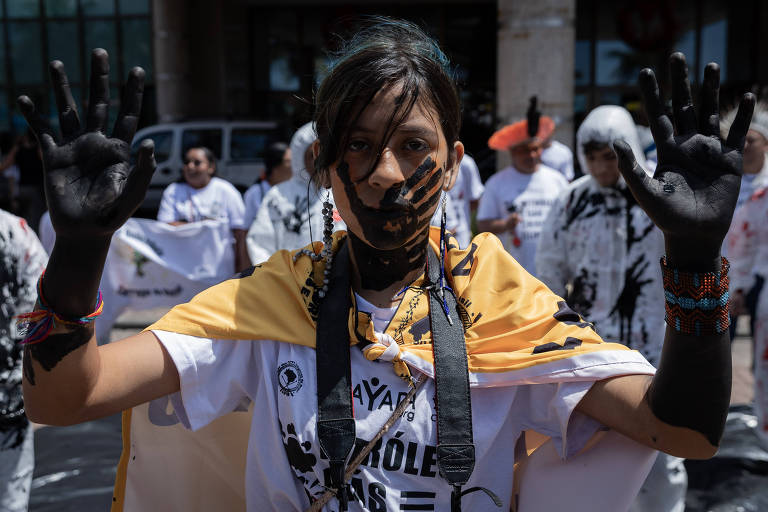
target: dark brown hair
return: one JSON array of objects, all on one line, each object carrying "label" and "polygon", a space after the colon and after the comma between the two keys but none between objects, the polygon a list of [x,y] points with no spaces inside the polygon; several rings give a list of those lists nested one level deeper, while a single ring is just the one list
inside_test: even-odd
[{"label": "dark brown hair", "polygon": [[378,92],[393,86],[402,87],[396,108],[388,120],[384,138],[379,144],[377,155],[381,153],[392,132],[402,123],[416,104],[420,103],[436,113],[449,149],[449,159],[453,154],[453,143],[458,140],[461,118],[460,101],[447,58],[433,39],[413,23],[381,17],[369,19],[369,24],[348,41],[333,62],[327,75],[320,85],[315,98],[316,108],[315,121],[320,149],[315,164],[318,178],[325,179],[330,166],[344,156],[348,138],[348,132],[362,112]]}]

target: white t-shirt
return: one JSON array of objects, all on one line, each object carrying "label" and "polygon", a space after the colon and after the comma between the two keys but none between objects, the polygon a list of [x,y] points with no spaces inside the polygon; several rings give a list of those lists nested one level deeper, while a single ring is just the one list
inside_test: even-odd
[{"label": "white t-shirt", "polygon": [[257,215],[260,206],[267,192],[270,190],[271,186],[268,181],[262,180],[248,188],[244,194],[245,212],[245,226],[249,229]]},{"label": "white t-shirt", "polygon": [[569,181],[573,180],[574,174],[573,153],[568,146],[554,139],[548,148],[544,149],[541,155],[541,162],[545,165],[558,171]]},{"label": "white t-shirt", "polygon": [[472,234],[471,229],[471,213],[470,202],[479,200],[483,193],[484,187],[480,177],[479,171],[474,159],[470,156],[465,154],[461,162],[455,183],[449,194],[453,202],[457,226],[454,233],[459,243],[461,248],[466,248],[470,243]]},{"label": "white t-shirt", "polygon": [[194,222],[209,219],[225,219],[232,229],[247,229],[245,222],[245,207],[242,197],[237,189],[230,183],[220,178],[214,176],[206,187],[196,189],[185,183],[178,182],[171,184],[164,190],[159,208],[157,219],[163,222],[172,222],[177,221]]},{"label": "white t-shirt", "polygon": [[531,174],[521,173],[511,166],[504,169],[491,176],[486,183],[485,191],[479,203],[477,220],[505,219],[515,211],[523,217],[516,229],[516,234],[519,240],[519,246],[515,247],[513,234],[506,232],[498,235],[507,251],[531,274],[535,275],[535,255],[539,237],[545,219],[555,201],[568,184],[567,180],[558,172],[544,165],[539,165],[537,171]]},{"label": "white t-shirt", "polygon": [[[317,397],[314,348],[274,341],[241,341],[205,339],[163,331],[153,331],[168,351],[180,374],[181,392],[170,396],[178,418],[188,428],[198,430],[218,417],[239,408],[250,399],[256,409],[250,429],[246,469],[246,498],[248,511],[276,510],[303,511],[309,504],[308,495],[322,496],[328,462],[320,454],[316,433]],[[517,440],[523,430],[532,429],[551,437],[562,458],[576,454],[601,425],[574,409],[595,379],[636,372],[595,352],[579,371],[592,376],[578,382],[471,388],[476,466],[465,489],[480,485],[493,491],[503,502],[502,510],[509,510],[513,479],[512,474]],[[350,481],[356,498],[350,504],[350,511],[405,510],[450,510],[451,487],[439,476],[436,455],[435,381],[428,379],[416,394],[412,404],[376,446]],[[390,362],[368,361],[357,347],[351,347],[352,389],[358,450],[372,439],[408,391],[408,385],[394,373]],[[484,492],[473,492],[462,498],[463,510],[497,510]],[[385,328],[393,309],[372,307],[358,297],[358,308],[374,313],[375,329]],[[338,503],[333,499],[325,510],[338,510]]]}]

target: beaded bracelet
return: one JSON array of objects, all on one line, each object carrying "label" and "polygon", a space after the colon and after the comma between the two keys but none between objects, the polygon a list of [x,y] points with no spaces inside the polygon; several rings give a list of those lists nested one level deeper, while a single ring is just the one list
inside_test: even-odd
[{"label": "beaded bracelet", "polygon": [[679,333],[698,336],[705,335],[720,334],[728,330],[730,324],[729,307],[729,262],[724,256],[721,260],[721,269],[716,272],[687,272],[667,267],[666,257],[662,257],[661,262],[665,299],[665,319],[667,324]]},{"label": "beaded bracelet", "polygon": [[38,303],[38,309],[28,313],[21,314],[16,316],[17,326],[21,332],[26,334],[25,338],[20,343],[24,345],[38,344],[46,339],[57,325],[74,326],[82,326],[91,323],[102,314],[104,305],[101,291],[98,292],[97,303],[94,311],[88,315],[81,317],[67,317],[53,311],[47,303],[42,292],[42,285],[43,273],[37,281]]}]

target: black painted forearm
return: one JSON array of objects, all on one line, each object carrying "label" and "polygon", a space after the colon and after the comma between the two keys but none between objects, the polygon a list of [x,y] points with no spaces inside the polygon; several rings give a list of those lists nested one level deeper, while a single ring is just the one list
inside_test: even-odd
[{"label": "black painted forearm", "polygon": [[[110,239],[82,240],[75,240],[59,237],[56,241],[43,280],[42,289],[45,302],[52,311],[65,317],[82,317],[91,313],[96,305],[99,284],[109,246]],[[46,372],[50,372],[67,356],[93,339],[94,327],[93,322],[81,325],[57,325],[47,338],[39,343],[26,345],[24,352],[24,377],[29,384],[34,386],[38,383],[33,360]]]},{"label": "black painted forearm", "polygon": [[[647,395],[652,412],[661,420],[671,425],[690,428],[704,435],[713,446],[718,446],[723,432],[731,396],[731,349],[728,331],[718,335],[697,336],[681,334],[667,326],[660,364]],[[687,246],[681,242],[671,243],[666,243],[668,252],[667,263],[670,267],[686,271],[709,272],[720,270],[719,249],[716,255],[704,248],[688,245],[686,251],[681,249]]]},{"label": "black painted forearm", "polygon": [[96,303],[99,285],[111,238],[73,240],[62,237],[57,237],[43,280],[43,293],[48,304],[57,313],[68,316],[82,316],[90,314],[93,310]]}]

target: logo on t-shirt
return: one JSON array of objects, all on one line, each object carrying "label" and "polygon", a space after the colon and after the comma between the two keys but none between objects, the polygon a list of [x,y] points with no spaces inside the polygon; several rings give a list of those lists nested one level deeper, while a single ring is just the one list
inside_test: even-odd
[{"label": "logo on t-shirt", "polygon": [[281,364],[278,368],[278,380],[280,392],[287,396],[294,396],[297,391],[303,386],[303,375],[297,363],[293,361],[289,361]]}]

